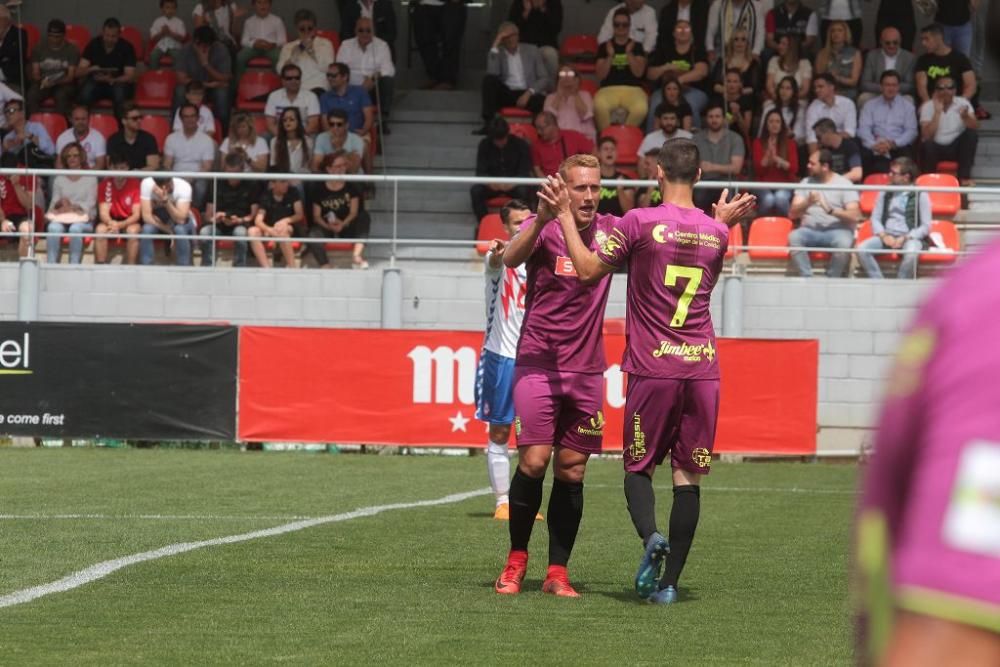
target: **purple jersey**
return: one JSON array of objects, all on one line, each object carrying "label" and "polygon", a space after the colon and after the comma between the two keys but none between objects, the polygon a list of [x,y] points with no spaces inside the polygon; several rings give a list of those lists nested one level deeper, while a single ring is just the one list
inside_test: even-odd
[{"label": "purple jersey", "polygon": [[[874,453],[866,474],[858,540],[860,564],[869,576],[868,610],[874,630],[890,617],[893,607],[1000,631],[1000,384],[996,381],[1000,374],[1000,291],[983,287],[1000,283],[1000,244],[996,244],[952,273],[923,306],[913,326],[898,346],[896,363],[889,380]],[[873,647],[884,643],[885,636],[869,636]]]},{"label": "purple jersey", "polygon": [[629,211],[612,229],[607,240],[597,251],[598,257],[607,264],[618,267],[628,260],[627,340],[622,369],[631,374],[649,377],[684,379],[719,379],[714,330],[709,307],[712,291],[722,269],[728,242],[728,228],[694,208],[681,208],[668,202],[654,208],[639,208]]},{"label": "purple jersey", "polygon": [[[527,261],[527,289],[524,314],[516,362],[516,366],[531,366],[550,370],[592,373],[603,373],[606,369],[602,330],[603,319],[611,281],[610,275],[589,286],[581,283],[573,266],[559,222],[552,220],[543,228]],[[584,244],[593,250],[606,240],[611,227],[620,219],[613,216],[598,214],[588,228],[579,231]],[[521,224],[525,227],[533,221],[533,216]]]}]

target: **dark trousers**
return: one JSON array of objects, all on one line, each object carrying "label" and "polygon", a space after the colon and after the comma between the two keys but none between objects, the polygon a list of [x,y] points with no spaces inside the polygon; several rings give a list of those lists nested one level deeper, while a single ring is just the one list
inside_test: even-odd
[{"label": "dark trousers", "polygon": [[[851,32],[852,44],[855,48],[860,48],[863,29],[863,20],[859,18],[846,21]],[[821,46],[826,44],[826,36],[830,25],[834,21],[826,20],[821,20],[820,25],[820,32],[818,44]]]},{"label": "dark trousers", "polygon": [[[71,111],[71,107],[75,92],[75,86],[71,84],[63,84],[44,89],[40,88],[38,82],[32,82],[25,99],[26,111],[30,114],[41,111],[41,106],[44,101],[50,98],[54,99],[56,112],[68,117]],[[57,138],[52,136],[53,141]]]},{"label": "dark trousers", "polygon": [[390,76],[388,77],[380,76],[376,81],[375,89],[371,93],[374,97],[373,101],[375,102],[379,113],[379,118],[383,121],[388,121],[391,111],[394,92],[394,77]]},{"label": "dark trousers", "polygon": [[447,83],[453,86],[457,85],[461,47],[466,19],[466,9],[463,2],[448,1],[442,6],[417,5],[412,13],[414,35],[429,78],[435,82]]},{"label": "dark trousers", "polygon": [[112,101],[116,118],[121,118],[124,112],[123,106],[126,101],[134,97],[134,86],[130,84],[110,84],[96,81],[92,78],[88,78],[82,85],[78,98],[79,102],[92,108],[96,102],[103,99],[108,99]]},{"label": "dark trousers", "polygon": [[[497,75],[488,74],[484,77],[481,88],[482,116],[487,124],[502,107],[515,106],[518,99],[525,91],[521,90],[513,90],[507,87]],[[537,93],[528,98],[527,109],[536,115],[544,107],[545,96]]]},{"label": "dark trousers", "polygon": [[862,145],[861,153],[863,168],[865,175],[872,173],[888,173],[890,170],[890,163],[897,158],[902,157],[913,157],[912,146],[904,146],[891,149],[888,156],[881,155],[877,155],[867,148]]},{"label": "dark trousers", "polygon": [[932,140],[923,142],[921,146],[921,168],[924,173],[936,171],[937,165],[940,161],[954,161],[958,163],[958,179],[963,182],[971,179],[971,172],[978,144],[978,135],[976,131],[971,129],[966,129],[955,141],[947,145],[941,145]]},{"label": "dark trousers", "polygon": [[487,185],[479,183],[472,186],[470,192],[472,207],[478,223],[490,212],[486,201],[497,196],[505,195],[523,201],[531,207],[532,189],[528,186],[522,185],[516,186],[508,191],[494,190]]},{"label": "dark trousers", "polygon": [[[703,211],[707,215],[714,218],[714,212],[712,208],[713,204],[717,203],[722,193],[721,189],[698,188],[694,190],[694,195],[693,199],[695,206]],[[706,180],[717,180],[714,178],[706,178]],[[718,180],[722,180],[723,177]]]}]

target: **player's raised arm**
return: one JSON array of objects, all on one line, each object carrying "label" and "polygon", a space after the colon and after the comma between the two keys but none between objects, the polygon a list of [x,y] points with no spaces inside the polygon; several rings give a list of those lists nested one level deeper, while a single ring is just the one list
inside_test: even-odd
[{"label": "player's raised arm", "polygon": [[566,183],[561,174],[549,177],[539,193],[539,202],[544,202],[557,214],[557,218],[562,228],[568,251],[580,281],[586,284],[592,284],[613,271],[614,267],[607,264],[585,245],[578,230],[578,222],[570,204],[570,188],[576,186],[587,188],[587,183]]},{"label": "player's raised arm", "polygon": [[756,205],[756,196],[750,193],[746,192],[735,196],[731,201],[727,201],[728,197],[728,188],[723,190],[717,203],[713,204],[714,219],[728,226],[731,226],[750,214]]},{"label": "player's raised arm", "polygon": [[535,217],[529,218],[522,223],[519,231],[508,243],[503,254],[503,263],[506,267],[515,268],[525,262],[534,250],[538,237],[545,225],[555,217],[549,205],[540,199]]}]

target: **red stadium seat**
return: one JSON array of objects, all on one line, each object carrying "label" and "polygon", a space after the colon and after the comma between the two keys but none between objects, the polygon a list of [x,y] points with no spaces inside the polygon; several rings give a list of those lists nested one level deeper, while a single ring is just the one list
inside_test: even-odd
[{"label": "red stadium seat", "polygon": [[787,248],[789,234],[794,226],[790,219],[782,217],[761,217],[754,220],[751,224],[748,241],[748,252],[751,259],[785,259],[789,256],[787,249],[783,250],[763,249],[755,250],[754,247],[774,246]]},{"label": "red stadium seat", "polygon": [[598,82],[593,79],[587,78],[580,78],[580,90],[588,92],[592,96],[596,95],[597,91],[599,90],[599,86]]},{"label": "red stadium seat", "polygon": [[626,320],[623,318],[606,318],[603,322],[603,335],[625,335],[626,331]]},{"label": "red stadium seat", "polygon": [[579,73],[593,73],[596,68],[595,64],[598,47],[598,43],[595,35],[585,34],[573,34],[564,38],[560,48],[561,59],[570,62]]},{"label": "red stadium seat", "polygon": [[85,26],[74,24],[67,24],[65,37],[67,41],[77,46],[78,50],[82,54],[86,48],[91,39],[91,34],[89,29]]},{"label": "red stadium seat", "polygon": [[267,119],[265,115],[253,115],[252,117],[256,134],[260,136],[268,134]]},{"label": "red stadium seat", "polygon": [[19,26],[24,29],[27,36],[28,50],[28,56],[30,56],[34,48],[40,40],[41,36],[39,28],[33,24],[29,23],[23,23]]},{"label": "red stadium seat", "polygon": [[137,81],[135,101],[138,106],[144,109],[159,109],[168,110],[172,107],[174,90],[177,86],[178,79],[177,74],[172,70],[162,69],[160,70],[148,70],[139,76]]},{"label": "red stadium seat", "polygon": [[741,224],[737,223],[730,227],[729,230],[728,246],[725,258],[731,259],[745,250],[736,250],[736,246],[740,246],[744,245],[743,238],[743,233]]},{"label": "red stadium seat", "polygon": [[[932,218],[953,218],[961,208],[961,195],[956,192],[928,192],[931,200]],[[959,182],[955,175],[932,173],[930,174],[923,174],[917,178],[915,185],[923,187],[959,187]]]},{"label": "red stadium seat", "polygon": [[341,42],[338,31],[317,29],[316,34],[329,40],[330,40],[333,45],[335,52],[339,50]]},{"label": "red stadium seat", "polygon": [[531,123],[514,123],[510,125],[510,133],[515,136],[517,136],[529,142],[529,144],[538,141],[538,136],[537,131]]},{"label": "red stadium seat", "polygon": [[[961,249],[961,243],[959,233],[954,223],[949,221],[933,220],[931,224],[931,248],[920,254],[920,262],[932,264],[950,264],[956,262],[957,254]],[[946,247],[943,249],[938,248],[935,242],[936,238],[941,240]]]},{"label": "red stadium seat", "polygon": [[146,52],[144,40],[144,36],[141,30],[134,26],[128,25],[122,27],[121,33],[121,37],[130,43],[134,49],[137,61],[143,61]]},{"label": "red stadium seat", "polygon": [[617,164],[634,165],[638,163],[638,151],[643,139],[643,133],[639,128],[627,125],[610,125],[601,132],[601,137],[611,137],[615,139],[617,146],[617,151],[618,155]]},{"label": "red stadium seat", "polygon": [[117,132],[119,128],[118,120],[113,115],[107,114],[91,114],[90,119],[90,128],[99,132],[107,139]]},{"label": "red stadium seat", "polygon": [[247,68],[262,68],[271,71],[274,65],[268,57],[262,56],[258,56],[250,59],[247,63]]},{"label": "red stadium seat", "polygon": [[488,209],[498,210],[508,203],[512,198],[506,195],[499,195],[494,197],[493,197],[486,200],[486,204]]},{"label": "red stadium seat", "polygon": [[935,172],[949,174],[957,176],[959,166],[958,162],[952,161],[941,161],[936,164]]},{"label": "red stadium seat", "polygon": [[490,243],[495,239],[508,240],[509,237],[499,214],[495,213],[490,213],[483,217],[480,222],[477,233],[477,252],[481,255],[485,255],[489,249]]},{"label": "red stadium seat", "polygon": [[514,123],[523,122],[531,122],[533,115],[531,111],[526,109],[522,109],[515,106],[502,107],[498,113],[509,121],[514,121]]},{"label": "red stadium seat", "polygon": [[[861,244],[873,236],[872,225],[871,220],[865,220],[858,228],[856,236],[856,240],[855,247],[860,247]],[[875,256],[877,261],[898,261],[900,257],[898,253],[881,253]]]},{"label": "red stadium seat", "polygon": [[164,115],[144,114],[140,122],[140,129],[150,133],[156,139],[159,150],[162,153],[166,137],[171,133],[171,120]]},{"label": "red stadium seat", "polygon": [[45,128],[53,142],[57,140],[58,136],[68,128],[68,124],[64,116],[58,113],[50,112],[36,112],[30,116],[29,120],[40,123]]},{"label": "red stadium seat", "polygon": [[240,79],[237,90],[237,96],[236,105],[238,110],[260,112],[264,110],[266,100],[258,100],[253,98],[265,98],[271,92],[281,87],[281,81],[278,75],[272,71],[262,70],[246,71]]},{"label": "red stadium seat", "polygon": [[[872,190],[870,191],[862,191],[860,194],[860,209],[865,216],[871,215],[874,205],[880,191]],[[890,176],[886,173],[869,174],[863,181],[863,185],[884,185],[890,183]]]}]

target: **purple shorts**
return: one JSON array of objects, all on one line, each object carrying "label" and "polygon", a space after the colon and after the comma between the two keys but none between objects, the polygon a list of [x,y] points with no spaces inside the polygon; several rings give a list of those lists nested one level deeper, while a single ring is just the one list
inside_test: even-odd
[{"label": "purple shorts", "polygon": [[624,466],[627,472],[652,472],[653,468],[663,463],[669,452],[671,457],[671,467],[702,475],[709,473],[715,436],[720,394],[720,380],[696,380],[655,378],[630,375],[626,395],[623,444]]},{"label": "purple shorts", "polygon": [[598,454],[601,450],[604,423],[603,406],[604,378],[600,373],[563,372],[528,366],[517,366],[514,373],[513,396],[516,416],[514,423],[518,446],[543,445],[556,445],[586,454]]}]

